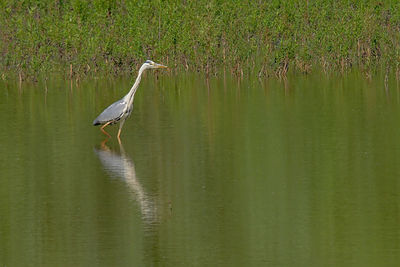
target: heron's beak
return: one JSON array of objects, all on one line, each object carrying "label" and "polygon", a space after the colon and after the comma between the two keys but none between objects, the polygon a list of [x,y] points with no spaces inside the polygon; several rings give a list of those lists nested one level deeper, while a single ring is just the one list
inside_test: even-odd
[{"label": "heron's beak", "polygon": [[160,64],[156,63],[156,68],[169,68],[167,66]]}]

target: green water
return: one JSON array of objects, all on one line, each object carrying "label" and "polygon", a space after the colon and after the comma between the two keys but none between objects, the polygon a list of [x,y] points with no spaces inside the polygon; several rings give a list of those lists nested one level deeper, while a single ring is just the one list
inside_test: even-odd
[{"label": "green water", "polygon": [[148,73],[143,79],[135,99],[134,111],[123,127],[121,147],[116,140],[117,126],[109,127],[112,139],[103,145],[104,135],[90,123],[103,109],[126,93],[135,77],[113,80],[101,79],[84,81],[80,83],[51,79],[46,83],[27,84],[0,83],[0,267],[8,266],[398,266],[400,258],[400,89],[396,81],[389,79],[386,89],[383,77],[366,80],[363,76],[349,74],[344,77],[328,77],[321,75],[291,77],[286,81],[233,78],[229,76],[207,79],[200,75],[184,74],[173,76]]}]

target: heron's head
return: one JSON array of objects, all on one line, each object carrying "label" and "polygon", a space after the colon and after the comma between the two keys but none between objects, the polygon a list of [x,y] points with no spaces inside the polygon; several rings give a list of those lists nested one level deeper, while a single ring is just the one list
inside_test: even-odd
[{"label": "heron's head", "polygon": [[162,68],[166,68],[168,67],[161,64],[156,63],[150,60],[147,60],[143,65],[146,69],[151,69]]}]

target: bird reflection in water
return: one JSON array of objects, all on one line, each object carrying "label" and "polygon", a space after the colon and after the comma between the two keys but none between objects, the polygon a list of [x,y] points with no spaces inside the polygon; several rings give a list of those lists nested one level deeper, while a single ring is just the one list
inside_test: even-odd
[{"label": "bird reflection in water", "polygon": [[106,138],[101,144],[100,148],[95,148],[95,152],[100,160],[104,168],[109,174],[112,177],[116,177],[124,180],[124,181],[128,187],[130,192],[139,205],[141,212],[143,218],[146,224],[153,224],[158,222],[157,209],[154,201],[151,197],[147,195],[139,181],[136,176],[135,166],[133,160],[127,156],[121,143],[119,144],[120,148],[120,152],[115,151],[111,150],[106,144],[107,140]]}]

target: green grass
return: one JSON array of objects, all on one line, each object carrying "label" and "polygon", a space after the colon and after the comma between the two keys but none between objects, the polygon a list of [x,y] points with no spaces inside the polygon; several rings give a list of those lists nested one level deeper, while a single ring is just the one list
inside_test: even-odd
[{"label": "green grass", "polygon": [[0,2],[0,70],[3,78],[19,75],[23,78],[35,77],[44,73],[60,72],[67,76],[74,76],[129,73],[135,71],[138,64],[149,58],[169,65],[177,70],[203,71],[209,73],[215,73],[222,68],[237,73],[254,72],[260,75],[285,75],[289,71],[310,72],[315,69],[344,72],[356,66],[367,73],[378,67],[400,73],[400,1],[313,0],[283,1],[276,0],[264,1],[220,1],[216,0],[180,1],[148,1],[74,0],[70,1],[58,0],[29,1],[5,0]]}]

